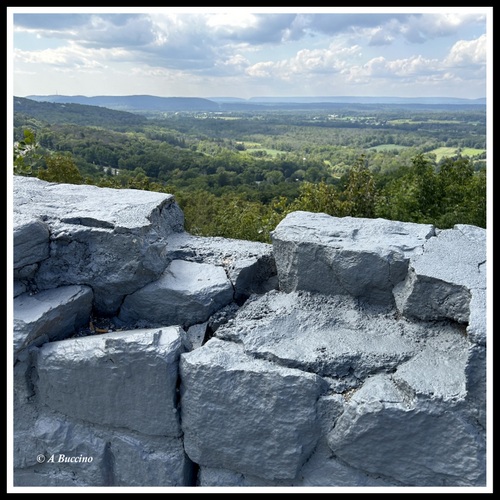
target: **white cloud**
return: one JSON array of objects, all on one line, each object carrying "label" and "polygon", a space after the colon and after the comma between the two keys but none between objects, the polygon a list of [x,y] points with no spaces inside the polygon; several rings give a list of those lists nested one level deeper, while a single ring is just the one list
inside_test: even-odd
[{"label": "white cloud", "polygon": [[480,25],[485,23],[485,14],[479,14],[456,12],[448,12],[450,13],[432,14],[424,14],[413,21],[412,26],[427,38],[445,37],[460,33],[464,26],[471,25]]},{"label": "white cloud", "polygon": [[361,55],[361,47],[357,45],[349,47],[335,44],[331,44],[327,49],[305,49],[299,50],[292,58],[276,61],[270,61],[260,62],[246,69],[246,73],[255,77],[268,77],[273,76],[280,79],[286,80],[299,75],[314,77],[315,74],[328,73],[330,74],[342,71],[347,65]]},{"label": "white cloud", "polygon": [[485,65],[487,60],[487,44],[486,35],[483,35],[477,39],[468,41],[464,40],[457,41],[452,47],[448,56],[445,61],[447,66],[481,65]]},{"label": "white cloud", "polygon": [[118,49],[107,50],[101,49],[83,49],[74,45],[55,49],[47,49],[34,52],[32,51],[14,50],[14,62],[22,64],[31,64],[43,67],[43,66],[65,68],[103,69],[107,67],[106,61],[111,59],[116,61],[124,58],[126,54],[125,51]]},{"label": "white cloud", "polygon": [[206,17],[206,26],[210,29],[222,30],[229,34],[242,29],[251,29],[257,27],[258,19],[255,14],[247,12],[230,12],[226,13],[222,13],[208,14]]},{"label": "white cloud", "polygon": [[[358,92],[371,94],[397,92],[398,85],[410,92],[411,85],[427,83],[437,89],[438,82],[446,82],[441,93],[446,93],[453,82],[476,81],[474,93],[480,95],[485,86],[486,36],[486,15],[457,11],[438,13],[389,13],[361,14],[309,13],[302,7],[295,13],[255,13],[246,8],[234,8],[207,13],[202,9],[188,13],[166,8],[138,14],[84,14],[22,15],[14,27],[19,47],[14,52],[15,74],[25,71],[73,71],[83,83],[87,71],[91,75],[102,69],[99,81],[105,83],[122,79],[121,86],[138,89],[138,82],[149,84],[148,77],[160,90],[162,80],[179,89],[190,89],[196,95],[215,95],[214,89],[234,89],[236,94],[252,95],[260,88],[272,89],[274,83],[277,94],[285,91],[300,95],[310,91],[339,92],[341,88],[355,94],[355,84],[363,85]],[[40,77],[31,82],[35,90]],[[170,87],[159,93],[164,96]],[[106,93],[113,93],[113,86]]]}]

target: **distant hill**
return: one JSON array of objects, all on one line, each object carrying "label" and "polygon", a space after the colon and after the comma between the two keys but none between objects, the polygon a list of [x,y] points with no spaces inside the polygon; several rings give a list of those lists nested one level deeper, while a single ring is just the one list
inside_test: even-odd
[{"label": "distant hill", "polygon": [[412,98],[363,96],[365,97],[349,96],[271,97],[254,97],[247,99],[228,97],[199,98],[195,97],[163,97],[147,95],[112,96],[97,96],[89,97],[79,95],[75,96],[57,95],[30,95],[28,99],[38,102],[46,102],[61,104],[75,104],[102,107],[114,110],[140,114],[149,114],[153,112],[208,112],[251,111],[255,112],[269,110],[320,110],[325,111],[339,109],[347,107],[369,109],[382,106],[395,106],[408,109],[443,109],[459,106],[468,106],[485,107],[487,99],[465,99],[442,97],[424,97]]},{"label": "distant hill", "polygon": [[55,95],[43,96],[32,95],[27,98],[41,102],[70,103],[99,106],[117,110],[128,111],[218,111],[220,106],[215,102],[202,98],[180,97],[162,97],[147,95],[115,96],[96,96],[92,97]]},{"label": "distant hill", "polygon": [[352,96],[325,96],[279,97],[271,97],[253,97],[249,99],[250,102],[259,103],[334,103],[365,104],[434,104],[438,105],[445,104],[486,104],[486,98],[473,99],[442,97],[417,97],[413,98],[403,97]]},{"label": "distant hill", "polygon": [[21,97],[13,97],[13,107],[14,115],[23,115],[32,117],[43,122],[47,122],[53,124],[72,123],[70,124],[84,125],[107,126],[140,125],[146,122],[146,118],[138,114],[110,109],[103,107],[71,103],[40,102],[35,100]]}]

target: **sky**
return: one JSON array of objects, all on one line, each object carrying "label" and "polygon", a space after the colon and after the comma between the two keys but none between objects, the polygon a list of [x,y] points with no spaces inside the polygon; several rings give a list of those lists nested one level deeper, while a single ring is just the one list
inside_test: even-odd
[{"label": "sky", "polygon": [[357,96],[485,98],[491,85],[492,35],[492,7],[335,8],[169,7],[86,7],[10,7],[8,11],[8,50],[12,95],[24,97],[31,95],[130,95],[143,94],[167,97],[250,97]]}]

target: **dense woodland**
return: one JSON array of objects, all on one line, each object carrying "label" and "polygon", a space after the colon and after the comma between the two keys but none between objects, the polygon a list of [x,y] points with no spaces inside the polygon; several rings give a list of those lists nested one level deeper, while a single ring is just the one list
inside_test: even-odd
[{"label": "dense woodland", "polygon": [[220,236],[270,242],[270,233],[286,214],[295,210],[323,212],[336,216],[374,217],[433,224],[444,229],[459,223],[486,227],[486,109],[478,105],[449,106],[343,105],[323,111],[318,109],[212,112],[127,112],[79,104],[44,103],[14,97],[14,174],[32,176],[51,181],[156,191],[174,194],[185,215],[187,230],[194,234]]}]

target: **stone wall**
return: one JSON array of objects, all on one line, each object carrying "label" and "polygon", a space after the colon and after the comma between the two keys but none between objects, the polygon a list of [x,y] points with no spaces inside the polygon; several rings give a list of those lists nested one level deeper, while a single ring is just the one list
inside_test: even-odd
[{"label": "stone wall", "polygon": [[184,231],[183,214],[172,196],[159,193],[56,184],[29,178],[14,177],[14,451],[14,486],[461,486],[470,487],[486,485],[486,230],[461,224],[447,230],[421,224],[296,212],[289,214],[272,233],[272,244],[194,236]]}]

